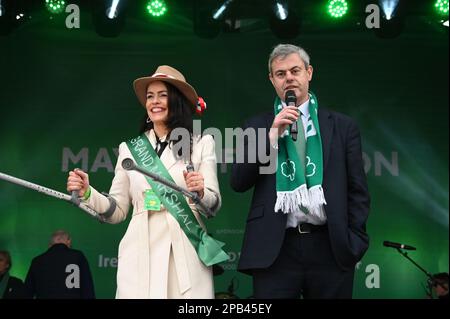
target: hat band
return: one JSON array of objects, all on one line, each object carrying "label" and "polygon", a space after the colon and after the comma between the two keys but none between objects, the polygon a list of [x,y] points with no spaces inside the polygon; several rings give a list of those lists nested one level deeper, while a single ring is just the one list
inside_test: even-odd
[{"label": "hat band", "polygon": [[176,79],[175,77],[162,73],[156,73],[151,76],[152,77],[166,77],[174,79]]}]

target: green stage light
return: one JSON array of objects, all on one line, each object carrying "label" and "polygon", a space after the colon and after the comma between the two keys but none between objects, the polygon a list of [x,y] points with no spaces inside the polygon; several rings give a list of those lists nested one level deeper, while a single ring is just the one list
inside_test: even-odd
[{"label": "green stage light", "polygon": [[152,0],[148,2],[147,6],[147,10],[150,15],[154,17],[159,17],[163,15],[167,12],[167,6],[164,0]]},{"label": "green stage light", "polygon": [[45,3],[48,10],[53,14],[58,14],[64,11],[66,6],[66,4],[64,0],[45,0]]},{"label": "green stage light", "polygon": [[437,0],[435,3],[435,7],[440,14],[444,15],[448,15],[449,11],[449,1],[447,0]]},{"label": "green stage light", "polygon": [[330,17],[336,18],[340,18],[344,16],[347,13],[348,9],[348,4],[346,0],[330,0],[328,3],[328,14],[332,16]]}]

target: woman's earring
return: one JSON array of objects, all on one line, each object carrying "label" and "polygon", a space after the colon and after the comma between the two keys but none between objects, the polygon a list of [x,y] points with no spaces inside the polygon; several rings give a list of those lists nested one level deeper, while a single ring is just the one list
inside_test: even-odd
[{"label": "woman's earring", "polygon": [[148,117],[146,120],[146,123],[150,123],[151,121],[152,120]]}]

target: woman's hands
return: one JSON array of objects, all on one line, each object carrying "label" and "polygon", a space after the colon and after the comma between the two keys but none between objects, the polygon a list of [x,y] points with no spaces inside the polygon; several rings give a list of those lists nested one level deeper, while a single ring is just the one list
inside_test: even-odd
[{"label": "woman's hands", "polygon": [[67,190],[70,194],[73,191],[78,191],[78,195],[79,197],[83,197],[89,188],[89,178],[88,174],[79,169],[73,169],[75,170],[69,172],[69,175],[67,181]]},{"label": "woman's hands", "polygon": [[192,172],[183,171],[183,175],[187,186],[187,189],[192,192],[197,192],[201,200],[203,198],[204,194],[204,180],[203,175],[199,172],[194,171]]}]

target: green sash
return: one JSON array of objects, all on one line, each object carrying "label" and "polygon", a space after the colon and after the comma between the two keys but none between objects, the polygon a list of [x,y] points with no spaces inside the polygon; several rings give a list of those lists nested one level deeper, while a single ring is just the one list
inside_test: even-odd
[{"label": "green sash", "polygon": [[[207,266],[211,266],[229,259],[228,254],[221,249],[225,244],[216,240],[207,234],[199,224],[187,202],[183,195],[160,183],[155,182],[150,178],[146,176],[147,181],[161,202],[169,212],[177,221],[196,251],[201,261]],[[139,166],[168,180],[174,182],[169,173],[155,152],[145,133],[138,137],[126,142],[129,149],[136,162]]]},{"label": "green sash", "polygon": [[9,275],[9,271],[7,271],[3,276],[3,277],[0,282],[0,299],[3,299],[5,291],[6,291],[7,285],[10,277]]}]

